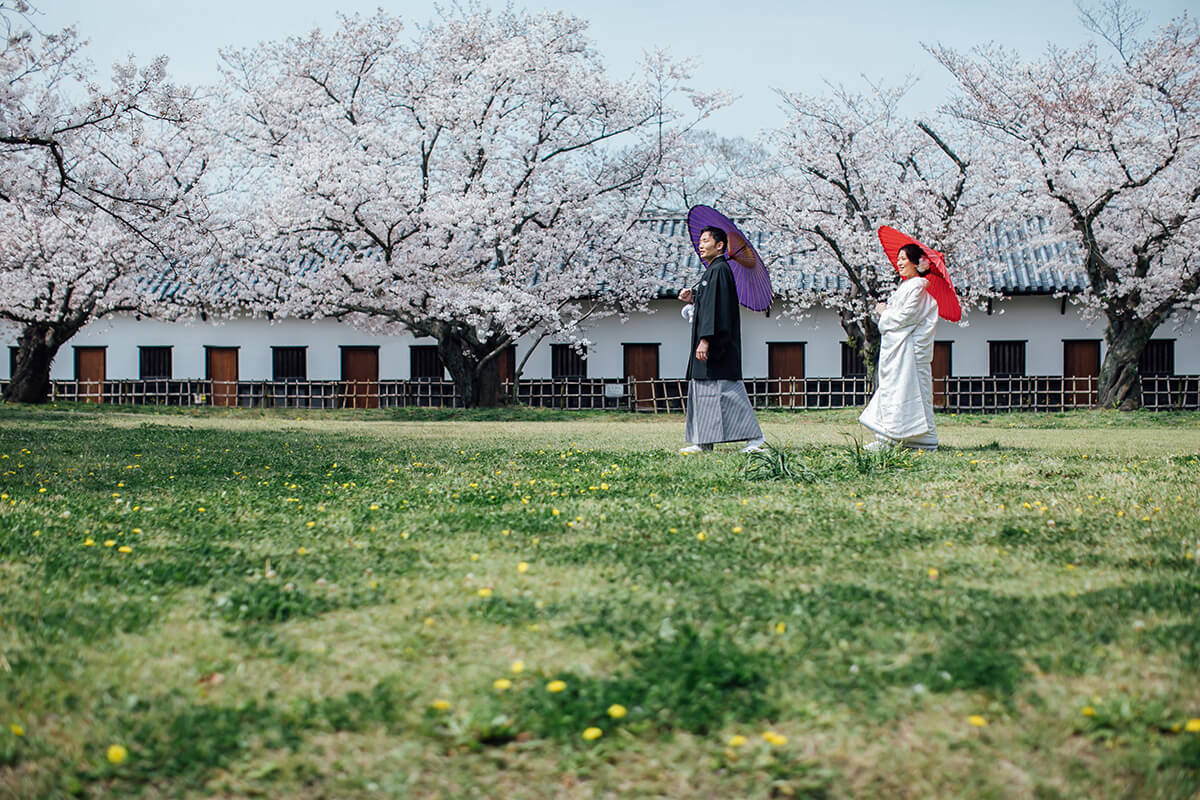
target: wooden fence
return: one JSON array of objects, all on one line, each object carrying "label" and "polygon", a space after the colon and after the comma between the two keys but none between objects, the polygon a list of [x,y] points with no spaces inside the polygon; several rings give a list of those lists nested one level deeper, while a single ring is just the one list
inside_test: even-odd
[{"label": "wooden fence", "polygon": [[[50,401],[83,401],[141,405],[200,406],[209,405],[257,408],[350,408],[453,407],[461,405],[449,380],[314,381],[107,380],[102,382],[52,381]],[[967,376],[938,379],[934,384],[935,406],[939,411],[986,413],[1013,411],[1053,411],[1090,407],[1096,402],[1096,377],[1031,376],[1011,377]],[[523,380],[516,387],[520,403],[543,408],[622,410],[649,413],[682,412],[687,398],[687,381],[682,379],[633,380],[592,378]],[[753,406],[760,409],[825,409],[862,407],[870,397],[870,389],[864,376],[844,378],[750,379],[744,381]],[[1143,376],[1143,407],[1150,410],[1200,409],[1200,376]],[[512,384],[504,385],[504,391],[511,394]]]}]

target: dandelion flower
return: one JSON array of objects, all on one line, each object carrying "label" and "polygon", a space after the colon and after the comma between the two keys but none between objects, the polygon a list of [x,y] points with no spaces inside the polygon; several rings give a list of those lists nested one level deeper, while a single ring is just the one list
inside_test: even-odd
[{"label": "dandelion flower", "polygon": [[728,743],[730,747],[740,747],[746,744],[747,740],[745,736],[741,735],[735,735],[730,738]]},{"label": "dandelion flower", "polygon": [[554,693],[562,692],[566,687],[566,683],[561,680],[555,680],[548,683],[546,686],[547,691]]},{"label": "dandelion flower", "polygon": [[485,598],[489,597],[493,594],[493,590],[489,587],[480,588],[477,592],[478,596]]},{"label": "dandelion flower", "polygon": [[118,548],[118,552],[125,554],[128,554],[132,552],[132,547],[125,545],[127,546],[122,546]]},{"label": "dandelion flower", "polygon": [[517,566],[517,571],[520,573],[526,573],[529,568],[529,563],[522,561]]},{"label": "dandelion flower", "polygon": [[107,547],[112,547],[116,545],[116,544],[115,540],[109,539],[104,541],[104,546]]},{"label": "dandelion flower", "polygon": [[128,751],[123,745],[117,744],[113,744],[108,747],[106,754],[107,760],[114,765],[118,765],[124,762],[128,756]]},{"label": "dandelion flower", "polygon": [[928,575],[930,579],[936,580],[939,576],[939,570],[935,568],[930,568],[928,571]]},{"label": "dandelion flower", "polygon": [[24,736],[25,730],[20,724],[16,723],[12,723],[9,727],[11,732],[14,736],[20,737]]},{"label": "dandelion flower", "polygon": [[590,727],[583,731],[582,736],[585,740],[590,741],[600,738],[603,734],[602,728],[594,727]]},{"label": "dandelion flower", "polygon": [[501,678],[494,681],[493,688],[498,691],[506,691],[512,687],[512,681],[506,678]]},{"label": "dandelion flower", "polygon": [[988,721],[983,716],[977,715],[972,715],[967,718],[970,725],[977,727],[984,727],[988,725]]},{"label": "dandelion flower", "polygon": [[617,704],[613,704],[606,710],[609,716],[615,719],[623,718],[627,714],[627,710],[623,705]]},{"label": "dandelion flower", "polygon": [[1088,705],[1082,708],[1081,711],[1082,715],[1090,717],[1095,716],[1096,712],[1092,706]]},{"label": "dandelion flower", "polygon": [[89,537],[90,538],[85,539],[84,546],[86,546],[90,547],[95,545],[95,540]]},{"label": "dandelion flower", "polygon": [[782,621],[778,621],[775,626],[775,632],[781,635],[786,632],[786,622]]},{"label": "dandelion flower", "polygon": [[1183,729],[1188,732],[1200,732],[1200,718],[1193,718],[1188,720]]},{"label": "dandelion flower", "polygon": [[787,737],[769,730],[762,734],[762,738],[772,745],[777,747],[785,745],[788,742]]},{"label": "dandelion flower", "polygon": [[447,700],[443,699],[439,699],[434,701],[431,705],[432,708],[438,711],[448,711],[451,707],[451,703]]},{"label": "dandelion flower", "polygon": [[512,662],[511,667],[511,671],[515,674],[519,674],[525,670],[525,663],[521,660],[517,660]]}]

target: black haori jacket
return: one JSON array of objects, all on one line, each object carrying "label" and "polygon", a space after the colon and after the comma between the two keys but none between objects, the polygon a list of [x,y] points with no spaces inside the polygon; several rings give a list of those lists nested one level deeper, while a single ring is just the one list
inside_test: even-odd
[{"label": "black haori jacket", "polygon": [[[687,375],[688,379],[705,380],[742,380],[742,372],[739,304],[733,274],[724,256],[718,256],[711,263],[694,290],[695,313],[693,317],[691,347]],[[695,351],[701,337],[709,340],[709,356],[707,361],[696,360]]]}]

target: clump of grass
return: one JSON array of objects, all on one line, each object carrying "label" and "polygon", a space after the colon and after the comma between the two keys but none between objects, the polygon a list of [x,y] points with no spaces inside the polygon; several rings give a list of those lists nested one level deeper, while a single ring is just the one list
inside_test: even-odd
[{"label": "clump of grass", "polygon": [[742,474],[748,480],[756,481],[773,480],[785,480],[795,482],[812,483],[817,480],[817,475],[810,467],[799,460],[785,447],[766,442],[759,450],[749,453],[746,461],[742,468]]},{"label": "clump of grass", "polygon": [[750,453],[741,469],[742,477],[752,481],[785,481],[810,484],[825,480],[838,481],[857,476],[871,476],[909,469],[914,465],[911,453],[903,448],[866,449],[860,439],[848,435],[851,444],[835,452],[825,448],[810,447],[795,452],[786,447],[767,443],[758,451]]},{"label": "clump of grass", "polygon": [[860,475],[875,475],[904,470],[913,465],[911,452],[901,447],[884,447],[872,450],[867,449],[860,438],[846,434],[851,442],[847,445],[848,463],[853,471]]}]

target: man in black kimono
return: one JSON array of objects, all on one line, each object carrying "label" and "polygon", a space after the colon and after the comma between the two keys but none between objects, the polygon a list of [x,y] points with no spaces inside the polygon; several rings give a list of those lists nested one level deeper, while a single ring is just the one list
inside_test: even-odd
[{"label": "man in black kimono", "polygon": [[680,450],[680,454],[693,454],[712,450],[715,443],[750,440],[742,452],[749,452],[762,448],[763,438],[742,381],[740,321],[740,310],[733,273],[725,258],[728,242],[726,233],[718,227],[703,228],[699,241],[699,254],[708,267],[695,289],[685,289],[678,294],[681,301],[693,304],[691,354],[687,371],[689,382],[685,435],[690,445]]}]

